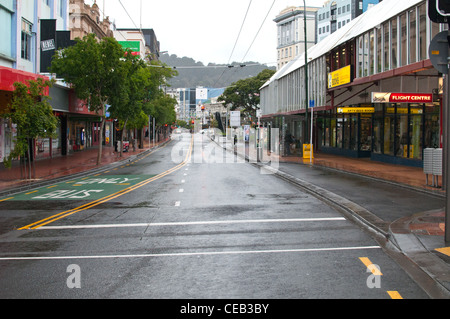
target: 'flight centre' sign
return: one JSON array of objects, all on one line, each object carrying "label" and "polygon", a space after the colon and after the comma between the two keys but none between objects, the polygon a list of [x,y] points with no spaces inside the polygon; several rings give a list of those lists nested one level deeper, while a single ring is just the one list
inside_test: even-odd
[{"label": "'flight centre' sign", "polygon": [[433,102],[433,98],[432,94],[420,93],[390,93],[376,92],[372,92],[372,103],[429,103]]}]

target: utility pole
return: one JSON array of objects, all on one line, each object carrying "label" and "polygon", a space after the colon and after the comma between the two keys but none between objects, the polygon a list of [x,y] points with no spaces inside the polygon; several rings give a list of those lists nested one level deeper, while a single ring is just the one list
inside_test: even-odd
[{"label": "utility pole", "polygon": [[435,68],[445,75],[443,93],[444,100],[443,105],[443,133],[444,137],[443,146],[443,155],[444,163],[443,180],[446,191],[445,210],[445,231],[444,238],[446,244],[450,244],[450,171],[450,166],[448,162],[450,158],[450,98],[450,48],[450,2],[447,0],[428,0],[428,15],[431,21],[438,23],[444,23],[449,25],[449,30],[439,33],[432,41],[429,51],[430,60]]},{"label": "utility pole", "polygon": [[[308,141],[309,139],[308,137],[309,133],[308,124],[309,126],[308,115],[308,107],[309,103],[308,90],[308,69],[307,48],[307,25],[306,6],[306,2],[307,1],[303,0],[304,4],[304,30],[305,52],[304,51],[305,58],[305,102],[306,106],[305,111],[305,115],[306,133],[304,141]],[[310,152],[312,151],[311,149]]]}]

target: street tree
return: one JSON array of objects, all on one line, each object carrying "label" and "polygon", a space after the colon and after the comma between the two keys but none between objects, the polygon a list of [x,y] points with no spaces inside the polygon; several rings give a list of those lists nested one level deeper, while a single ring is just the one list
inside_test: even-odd
[{"label": "street tree", "polygon": [[[124,133],[127,128],[134,129],[141,129],[148,124],[149,116],[154,116],[158,121],[155,110],[152,106],[156,100],[159,100],[164,93],[159,87],[167,85],[166,81],[177,74],[173,69],[169,68],[157,61],[147,62],[127,52],[123,65],[123,75],[126,79],[121,92],[115,95],[111,100],[113,104],[110,109],[111,115],[118,120],[122,130],[121,145],[123,145],[123,139]],[[121,154],[123,149],[121,146]]]},{"label": "street tree", "polygon": [[[81,39],[77,38],[75,45],[64,49],[58,52],[53,59],[51,67],[51,72],[56,74],[60,78],[71,85],[79,99],[85,101],[90,111],[94,112],[101,117],[101,131],[102,133],[105,125],[105,112],[107,103],[112,106],[120,99],[113,99],[118,94],[122,94],[127,90],[123,87],[126,80],[124,74],[126,67],[123,67],[125,51],[115,38],[106,37],[98,41],[94,34],[90,34]],[[97,161],[97,165],[101,164],[103,138],[103,134],[99,135],[99,147]]]},{"label": "street tree", "polygon": [[59,119],[53,113],[52,107],[49,102],[48,88],[52,86],[52,82],[41,78],[36,80],[30,80],[25,83],[19,82],[15,82],[12,100],[3,116],[16,125],[17,133],[14,148],[7,158],[3,159],[6,167],[11,167],[11,161],[15,158],[22,158],[26,157],[28,160],[28,177],[31,178],[32,164],[34,173],[34,161],[32,161],[33,142],[37,137],[46,138],[55,137]]},{"label": "street tree", "polygon": [[256,110],[258,109],[260,102],[260,89],[263,84],[272,77],[275,71],[269,69],[265,69],[256,76],[254,77],[239,80],[226,88],[223,94],[218,99],[218,101],[223,101],[226,105],[231,104],[231,110],[241,110],[246,116],[256,117]]},{"label": "street tree", "polygon": [[160,91],[155,98],[148,102],[145,106],[145,113],[151,115],[155,120],[156,128],[155,126],[156,132],[160,130],[164,127],[176,122],[176,117],[175,106],[177,103],[176,99],[169,96]]}]

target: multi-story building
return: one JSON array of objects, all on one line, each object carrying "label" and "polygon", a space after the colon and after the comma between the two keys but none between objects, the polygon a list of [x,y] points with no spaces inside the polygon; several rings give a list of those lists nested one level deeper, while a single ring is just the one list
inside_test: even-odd
[{"label": "multi-story building", "polygon": [[323,7],[318,9],[317,14],[317,41],[319,42],[332,33],[344,26],[352,20],[360,15],[381,1],[382,0],[329,0],[324,3]]},{"label": "multi-story building", "polygon": [[[310,105],[314,104],[312,131],[314,149],[318,151],[357,157],[367,157],[379,161],[422,167],[424,149],[442,147],[443,134],[442,103],[443,76],[432,65],[428,51],[432,39],[440,32],[448,29],[448,25],[431,22],[427,14],[427,1],[421,0],[400,1],[396,0],[385,0],[351,21],[308,50],[308,62],[305,66],[304,56],[300,56],[277,72],[261,89],[261,111],[265,125],[280,129],[280,142],[284,140],[288,132],[295,137],[296,150],[302,150],[301,144],[310,144],[311,110]],[[279,148],[286,153],[282,142]],[[305,80],[305,67],[308,71],[308,76]]]},{"label": "multi-story building", "polygon": [[100,9],[96,3],[91,6],[84,3],[84,0],[70,0],[69,8],[70,22],[71,39],[82,38],[87,35],[93,33],[100,39],[104,37],[112,37],[113,33],[111,29],[111,22],[109,21],[109,17],[102,17]]},{"label": "multi-story building", "polygon": [[160,52],[160,47],[155,33],[153,29],[114,29],[113,34],[114,38],[126,49],[131,49],[133,53],[149,60],[159,60]]},{"label": "multi-story building", "polygon": [[[14,81],[24,82],[41,77],[49,80],[52,76],[49,72],[51,60],[57,49],[72,45],[75,38],[82,38],[86,35],[94,33],[98,39],[113,36],[112,24],[95,2],[92,6],[85,4],[83,0],[0,0],[0,22],[1,26],[0,39],[0,162],[9,155],[14,146],[15,134],[15,125],[1,118],[1,113],[11,101]],[[49,89],[50,103],[56,116],[60,119],[56,138],[36,139],[33,154],[34,158],[42,158],[62,155],[92,147],[98,146],[101,133],[106,146],[112,146],[114,142],[114,123],[113,119],[108,119],[103,133],[100,128],[102,114],[91,112],[84,101],[79,100],[67,84],[57,79],[55,84]],[[159,55],[159,46],[154,31],[150,29],[143,32],[143,37],[145,41],[145,53],[155,53],[152,58]]]},{"label": "multi-story building", "polygon": [[[14,81],[24,82],[42,77],[48,79],[46,75],[41,75],[45,67],[46,55],[58,44],[56,36],[56,29],[61,31],[60,36],[68,31],[68,16],[67,12],[68,0],[24,0],[20,1],[6,0],[0,0],[0,18],[1,22],[0,45],[0,162],[9,155],[14,146],[16,132],[15,125],[1,118],[1,114],[11,101]],[[51,156],[62,151],[62,139],[61,134],[58,138],[51,140],[37,140],[35,147],[35,156]],[[56,110],[63,106],[55,99],[51,103]],[[51,32],[53,27],[53,37],[47,37]]]},{"label": "multi-story building", "polygon": [[293,59],[305,51],[305,44],[304,11],[306,11],[306,25],[307,32],[306,37],[307,47],[309,48],[316,43],[316,36],[315,32],[316,28],[316,13],[319,8],[311,7],[306,7],[306,10],[302,7],[295,7],[291,6],[281,11],[273,21],[277,23],[277,68],[279,69]]}]

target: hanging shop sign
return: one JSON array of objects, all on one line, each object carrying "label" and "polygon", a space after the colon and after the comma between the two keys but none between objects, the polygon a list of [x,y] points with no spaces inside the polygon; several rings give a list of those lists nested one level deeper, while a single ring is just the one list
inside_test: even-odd
[{"label": "hanging shop sign", "polygon": [[337,112],[338,114],[347,113],[373,113],[375,112],[375,108],[373,107],[339,107],[337,108]]},{"label": "hanging shop sign", "polygon": [[372,92],[372,103],[432,103],[433,99],[432,94],[418,93],[394,93],[376,92]]},{"label": "hanging shop sign", "polygon": [[351,75],[352,75],[351,69],[351,65],[342,68],[328,74],[328,89],[333,88],[342,85],[346,84],[351,83],[352,79]]}]

